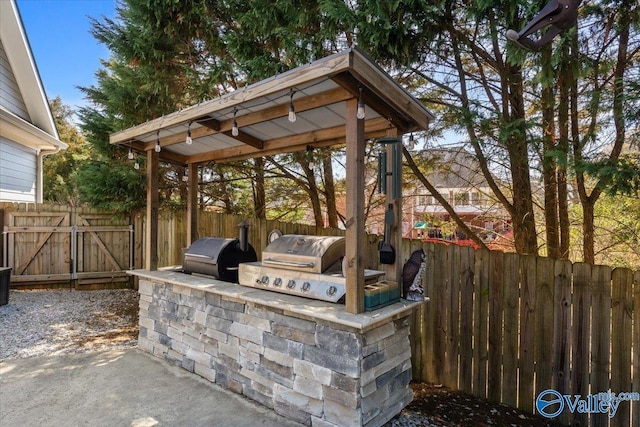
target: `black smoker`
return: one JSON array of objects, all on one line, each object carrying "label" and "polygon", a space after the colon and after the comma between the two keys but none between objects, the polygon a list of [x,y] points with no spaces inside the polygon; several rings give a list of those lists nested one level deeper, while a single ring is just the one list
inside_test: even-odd
[{"label": "black smoker", "polygon": [[238,263],[253,262],[257,261],[257,255],[254,249],[248,242],[248,229],[249,225],[246,221],[242,221],[239,225],[239,239],[229,238],[206,237],[196,240],[184,253],[182,268],[182,272],[189,274],[195,273],[213,276],[220,280],[234,283],[238,283]]}]

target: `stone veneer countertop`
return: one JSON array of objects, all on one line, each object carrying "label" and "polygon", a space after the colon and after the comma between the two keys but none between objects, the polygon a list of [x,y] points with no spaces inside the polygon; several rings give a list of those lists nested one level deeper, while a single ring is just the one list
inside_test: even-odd
[{"label": "stone veneer countertop", "polygon": [[358,314],[353,314],[346,312],[345,305],[310,299],[287,294],[247,287],[232,283],[225,282],[209,277],[197,275],[191,275],[169,270],[162,270],[152,271],[143,269],[141,270],[128,270],[128,274],[156,282],[164,282],[197,290],[214,293],[227,297],[263,305],[283,310],[287,314],[312,320],[321,320],[357,330],[362,333],[381,325],[386,322],[406,316],[411,311],[419,307],[421,303],[402,300],[373,311],[368,311]]}]

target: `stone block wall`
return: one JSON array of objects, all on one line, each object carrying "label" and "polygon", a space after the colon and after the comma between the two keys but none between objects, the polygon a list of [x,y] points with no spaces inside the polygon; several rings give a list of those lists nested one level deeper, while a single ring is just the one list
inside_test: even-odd
[{"label": "stone block wall", "polygon": [[185,286],[140,280],[140,329],[138,345],[141,349],[180,366],[228,389],[246,396],[286,417],[306,425],[319,426],[382,426],[412,400],[412,393],[408,385],[411,379],[411,355],[409,339],[409,320],[407,316],[387,322],[370,330],[360,331],[343,325],[293,316],[280,309]]}]

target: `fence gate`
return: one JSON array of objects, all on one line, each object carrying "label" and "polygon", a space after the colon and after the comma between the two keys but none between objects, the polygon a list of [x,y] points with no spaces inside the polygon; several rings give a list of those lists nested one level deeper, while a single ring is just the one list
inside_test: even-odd
[{"label": "fence gate", "polygon": [[76,212],[26,212],[19,211],[6,213],[3,234],[4,264],[13,268],[11,283],[18,286],[35,285],[68,284],[72,286],[99,285],[121,283],[129,283],[129,277],[124,271],[132,267],[132,246],[133,228],[126,219],[119,219],[107,214]]}]

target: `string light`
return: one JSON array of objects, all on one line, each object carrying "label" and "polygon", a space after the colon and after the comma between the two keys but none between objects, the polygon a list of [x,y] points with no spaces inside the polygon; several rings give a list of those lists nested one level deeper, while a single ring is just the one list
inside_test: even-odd
[{"label": "string light", "polygon": [[133,152],[131,148],[129,148],[128,154],[127,156],[129,160],[133,160],[134,156]]},{"label": "string light", "polygon": [[359,88],[359,97],[357,107],[357,119],[361,119],[360,120],[365,118],[365,104],[363,100],[362,93],[362,88]]},{"label": "string light", "polygon": [[141,167],[140,166],[137,160],[136,160],[134,164],[134,169],[137,170]]},{"label": "string light", "polygon": [[157,138],[155,148],[155,152],[159,153],[161,150],[161,148],[159,138],[159,129],[157,132]]},{"label": "string light", "polygon": [[296,121],[296,115],[293,103],[293,98],[295,91],[291,88],[290,95],[290,102],[289,107],[288,120],[292,123]]},{"label": "string light", "polygon": [[414,138],[413,133],[411,133],[409,139],[407,146],[408,150],[412,151],[413,150],[415,149],[415,142]]},{"label": "string light", "polygon": [[238,126],[236,119],[237,109],[235,108],[234,107],[233,118],[232,134],[234,137],[239,135],[239,131]]},{"label": "string light", "polygon": [[192,145],[192,140],[190,126],[191,126],[191,122],[189,122],[188,127],[187,134],[185,142],[188,145]]},{"label": "string light", "polygon": [[313,151],[313,147],[311,146],[307,146],[306,150],[308,154],[309,160],[308,165],[310,169],[314,169],[315,163],[314,165]]}]

